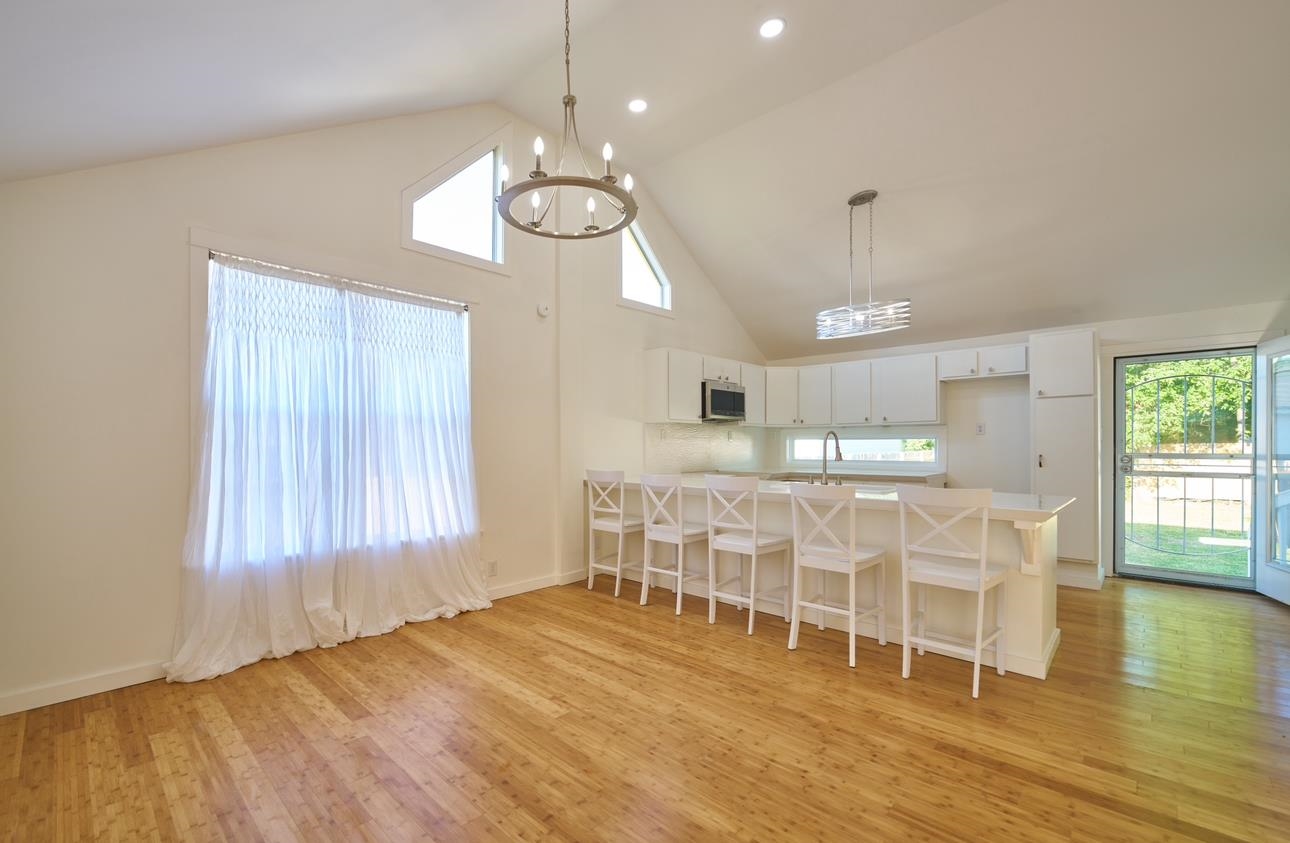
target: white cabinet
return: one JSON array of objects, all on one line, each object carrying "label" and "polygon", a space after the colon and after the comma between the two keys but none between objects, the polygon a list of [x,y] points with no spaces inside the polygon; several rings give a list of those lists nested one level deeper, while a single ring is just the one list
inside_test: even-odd
[{"label": "white cabinet", "polygon": [[644,420],[648,422],[700,422],[702,409],[703,358],[698,353],[674,349],[653,349],[645,352],[645,395]]},{"label": "white cabinet", "polygon": [[978,349],[964,349],[937,353],[937,366],[939,378],[943,380],[988,377],[1004,375],[1023,374],[1027,371],[1027,347],[1022,344]]},{"label": "white cabinet", "polygon": [[746,423],[760,425],[766,423],[766,371],[764,367],[751,364],[740,364],[740,381],[745,390],[745,399]]},{"label": "white cabinet", "polygon": [[978,376],[978,352],[974,349],[940,352],[937,356],[937,365],[939,377],[943,379],[974,377]]},{"label": "white cabinet", "polygon": [[1043,398],[1084,395],[1093,395],[1095,386],[1096,350],[1094,332],[1082,330],[1034,335],[1030,336],[1030,385],[1033,396]]},{"label": "white cabinet", "polygon": [[1075,497],[1076,501],[1058,514],[1058,557],[1068,559],[1093,561],[1097,558],[1097,490],[1096,401],[1090,396],[1046,397],[1033,399],[1032,466],[1033,491],[1037,494]]},{"label": "white cabinet", "polygon": [[850,425],[869,424],[871,412],[870,361],[864,360],[832,364],[833,413],[833,423],[839,425]]},{"label": "white cabinet", "polygon": [[832,423],[832,388],[831,367],[827,365],[802,367],[774,367],[766,369],[766,425],[827,425]]},{"label": "white cabinet", "polygon": [[704,356],[702,363],[702,378],[708,380],[718,380],[736,384],[740,383],[741,374],[740,370],[741,364],[737,361],[714,357]]},{"label": "white cabinet", "polygon": [[787,367],[773,367],[765,369],[766,379],[766,424],[771,425],[793,425],[799,423],[798,408],[798,369]]},{"label": "white cabinet", "polygon": [[981,349],[978,354],[979,370],[984,376],[1015,374],[1024,374],[1028,368],[1027,364],[1028,358],[1026,345],[1012,345]]},{"label": "white cabinet", "polygon": [[800,422],[805,425],[828,425],[832,423],[832,391],[831,366],[827,365],[800,367],[798,371],[799,389],[798,405]]},{"label": "white cabinet", "polygon": [[939,420],[939,382],[937,378],[935,355],[925,354],[890,358],[881,358],[871,361],[872,409],[871,417],[875,423],[884,424],[911,423],[933,423]]}]

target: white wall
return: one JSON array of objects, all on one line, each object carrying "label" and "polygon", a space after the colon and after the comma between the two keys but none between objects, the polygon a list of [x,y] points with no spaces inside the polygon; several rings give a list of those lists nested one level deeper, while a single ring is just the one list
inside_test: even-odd
[{"label": "white wall", "polygon": [[[0,185],[0,392],[5,396],[0,431],[0,713],[154,677],[171,650],[189,486],[189,399],[194,386],[190,358],[189,229],[205,229],[298,265],[470,301],[475,438],[484,561],[499,565],[489,585],[494,596],[551,584],[565,568],[560,554],[581,558],[580,529],[562,534],[560,524],[580,524],[582,470],[593,464],[639,470],[642,461],[641,350],[670,343],[757,361],[761,355],[643,191],[641,221],[675,285],[676,318],[666,319],[617,306],[618,238],[568,245],[507,232],[507,276],[403,249],[400,245],[401,191],[509,123],[513,150],[525,150],[534,130],[498,107],[483,105],[293,135]],[[555,305],[551,317],[538,316],[538,303]]]},{"label": "white wall", "polygon": [[[964,488],[988,488],[1006,491],[1027,491],[1030,486],[1030,415],[1028,379],[1024,377],[999,378],[945,382],[942,394],[942,412],[946,425],[947,485]],[[977,434],[977,424],[984,425],[984,433]]]},{"label": "white wall", "polygon": [[559,278],[561,443],[562,578],[571,579],[584,572],[583,479],[586,468],[619,469],[634,473],[645,469],[645,427],[642,418],[644,349],[672,346],[758,364],[765,359],[646,191],[639,185],[634,192],[641,209],[639,220],[651,247],[673,286],[673,313],[668,317],[620,305],[621,244],[619,237],[608,237],[561,249]]}]

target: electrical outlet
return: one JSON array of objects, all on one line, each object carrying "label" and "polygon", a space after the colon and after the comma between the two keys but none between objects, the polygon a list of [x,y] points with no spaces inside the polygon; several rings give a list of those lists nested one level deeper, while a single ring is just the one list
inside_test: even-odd
[{"label": "electrical outlet", "polygon": [[984,435],[986,431],[986,427],[984,423],[976,423],[976,435]]},{"label": "electrical outlet", "polygon": [[494,577],[498,576],[498,561],[489,561],[487,564],[487,577]]}]

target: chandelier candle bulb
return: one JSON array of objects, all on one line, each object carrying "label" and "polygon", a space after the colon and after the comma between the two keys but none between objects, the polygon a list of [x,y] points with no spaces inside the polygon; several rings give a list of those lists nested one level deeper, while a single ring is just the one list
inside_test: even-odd
[{"label": "chandelier candle bulb", "polygon": [[538,174],[545,175],[542,170],[542,155],[544,151],[544,143],[540,135],[534,139],[533,148],[536,160],[534,172],[530,174],[533,178],[540,177]]},{"label": "chandelier candle bulb", "polygon": [[541,198],[539,193],[535,191],[531,195],[531,206],[532,210],[531,219],[531,223],[535,228],[537,225],[537,215],[541,202]]},{"label": "chandelier candle bulb", "polygon": [[634,185],[633,178],[630,173],[625,174],[623,183],[624,187],[628,193],[632,192]]}]

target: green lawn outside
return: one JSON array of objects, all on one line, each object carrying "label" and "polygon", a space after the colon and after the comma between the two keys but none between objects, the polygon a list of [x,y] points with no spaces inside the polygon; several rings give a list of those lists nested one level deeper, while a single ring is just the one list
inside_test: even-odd
[{"label": "green lawn outside", "polygon": [[1183,555],[1183,528],[1175,526],[1160,526],[1157,544],[1157,525],[1145,523],[1127,523],[1126,527],[1125,556],[1126,564],[1163,570],[1238,577],[1249,577],[1248,549],[1244,547],[1229,547],[1206,545],[1199,542],[1202,537],[1213,537],[1227,539],[1248,539],[1247,534],[1237,531],[1214,530],[1212,534],[1208,528],[1190,527],[1186,530],[1187,555]]}]

